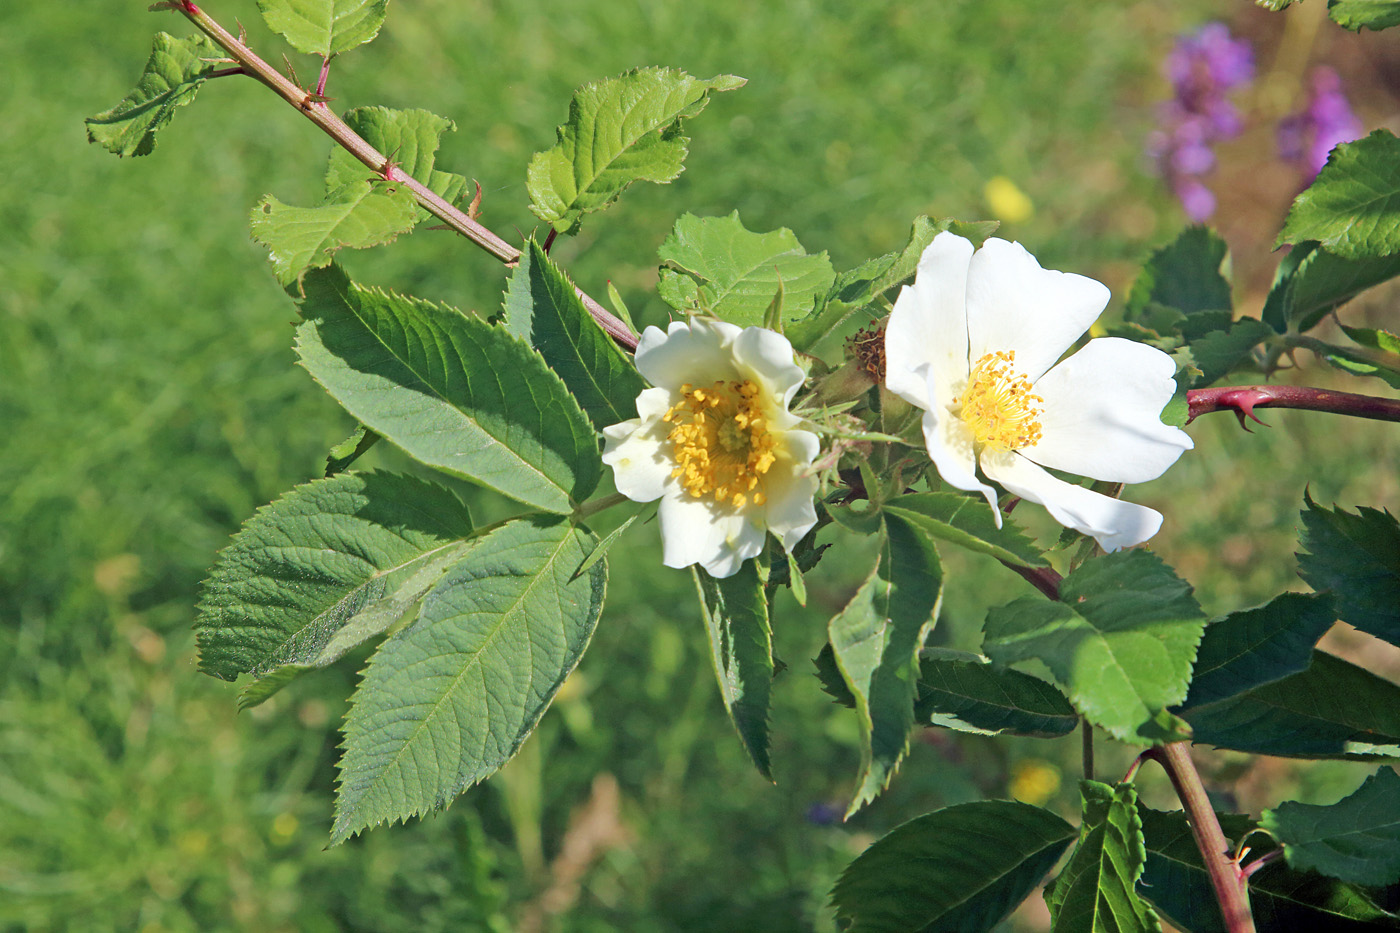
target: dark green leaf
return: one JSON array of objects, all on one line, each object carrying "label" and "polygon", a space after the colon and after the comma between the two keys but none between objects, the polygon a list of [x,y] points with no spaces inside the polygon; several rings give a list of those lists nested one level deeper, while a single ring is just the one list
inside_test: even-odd
[{"label": "dark green leaf", "polygon": [[362,829],[443,807],[466,788],[492,774],[518,750],[584,652],[601,611],[606,581],[605,562],[579,577],[575,572],[597,541],[591,534],[562,520],[541,518],[511,521],[479,540],[424,598],[418,620],[388,639],[370,661],[347,718],[332,843],[337,843]]},{"label": "dark green leaf", "polygon": [[1372,258],[1346,259],[1320,248],[1316,242],[1309,241],[1297,245],[1281,260],[1262,313],[1262,318],[1280,334],[1291,329],[1301,332],[1312,328],[1328,314],[1361,292],[1400,275],[1400,254]]},{"label": "dark green leaf", "polygon": [[809,312],[817,295],[825,294],[835,275],[826,253],[808,255],[792,232],[785,227],[768,233],[753,233],[742,226],[737,210],[726,217],[699,218],[689,213],[681,216],[658,252],[666,267],[662,269],[658,290],[662,298],[678,310],[699,309],[740,326],[760,326],[781,282],[787,318],[795,320]]},{"label": "dark green leaf", "polygon": [[1228,246],[1217,234],[1202,225],[1186,228],[1172,243],[1153,252],[1132,288],[1125,313],[1127,320],[1140,320],[1152,305],[1173,309],[1186,315],[1209,311],[1229,311],[1232,307],[1230,284],[1221,271],[1228,257]]},{"label": "dark green leaf", "polygon": [[598,429],[636,418],[636,398],[647,386],[634,365],[588,313],[571,282],[531,238],[512,276],[505,300],[503,324],[507,330],[534,346],[565,384]]},{"label": "dark green leaf", "polygon": [[[468,181],[459,174],[441,171],[436,168],[436,156],[443,134],[456,128],[451,120],[421,109],[395,110],[382,107],[360,107],[346,112],[342,117],[348,126],[379,152],[388,156],[399,170],[415,179],[451,203],[460,197]],[[325,178],[327,192],[357,181],[366,181],[377,175],[341,146],[331,151]],[[428,216],[427,211],[417,206],[415,216],[420,221]]]},{"label": "dark green leaf", "polygon": [[473,526],[467,508],[448,490],[410,477],[377,473],[343,474],[301,485],[258,511],[220,554],[205,585],[196,622],[201,671],[230,680],[243,672],[263,676],[284,663],[316,664],[330,643],[370,621],[367,638],[394,623],[421,593],[421,571],[430,574],[438,557],[453,554]]},{"label": "dark green leaf", "polygon": [[268,248],[275,273],[285,288],[296,282],[309,270],[330,265],[335,253],[343,248],[362,249],[391,242],[416,224],[417,206],[412,192],[403,184],[376,179],[353,181],[328,192],[322,202],[314,207],[298,207],[285,204],[272,195],[266,195],[252,211],[251,224],[253,238]]},{"label": "dark green leaf", "polygon": [[339,54],[375,38],[385,19],[388,0],[258,0],[258,6],[268,27],[284,37],[290,44],[303,53],[320,55],[324,58]]},{"label": "dark green leaf", "polygon": [[202,35],[180,40],[162,32],[154,37],[152,52],[135,89],[113,108],[85,120],[88,139],[118,156],[141,156],[149,154],[154,148],[156,133],[171,121],[176,109],[191,102],[222,54],[212,42]]},{"label": "dark green leaf", "polygon": [[929,649],[921,660],[918,698],[915,708],[916,721],[926,724],[970,729],[987,734],[1008,734],[1050,738],[1066,735],[1077,727],[1079,718],[1069,701],[1051,685],[1027,674],[974,659],[943,657]]},{"label": "dark green leaf", "polygon": [[1400,646],[1400,524],[1390,513],[1362,506],[1355,515],[1340,508],[1329,510],[1318,505],[1305,493],[1305,508],[1302,513],[1304,529],[1299,543],[1307,550],[1298,554],[1300,575],[1316,590],[1331,592],[1339,617],[1357,628]]},{"label": "dark green leaf", "polygon": [[1339,25],[1356,32],[1366,28],[1378,31],[1395,26],[1400,24],[1400,3],[1395,0],[1328,0],[1328,11],[1330,18]]},{"label": "dark green leaf", "polygon": [[760,772],[771,780],[768,721],[774,664],[767,603],[754,560],[744,561],[739,571],[727,578],[717,579],[697,567],[693,571],[709,636],[715,670],[724,704],[747,752]]},{"label": "dark green leaf", "polygon": [[1336,619],[1330,599],[1307,594],[1285,593],[1263,606],[1233,613],[1211,624],[1206,628],[1198,650],[1189,694],[1183,706],[1187,708],[1213,703],[1306,670],[1311,663],[1314,646]]},{"label": "dark green leaf", "polygon": [[1312,185],[1296,198],[1276,244],[1316,240],[1331,252],[1348,259],[1380,258],[1400,253],[1400,139],[1387,130],[1377,130],[1366,138],[1337,146]]},{"label": "dark green leaf", "polygon": [[940,492],[936,493],[916,493],[897,497],[884,504],[885,511],[896,515],[923,533],[1015,565],[1033,567],[1049,566],[1040,549],[1007,517],[998,528],[993,514],[982,497]]},{"label": "dark green leaf", "polygon": [[1282,845],[1289,865],[1296,870],[1313,871],[1356,884],[1378,886],[1400,882],[1400,778],[1391,768],[1382,768],[1370,777],[1353,794],[1330,806],[1311,805],[1288,801],[1262,813],[1260,825],[1271,832]]},{"label": "dark green leaf", "polygon": [[529,165],[527,186],[532,200],[531,210],[561,233],[575,232],[584,215],[610,205],[634,181],[670,182],[681,173],[689,139],[682,134],[682,122],[704,110],[712,91],[728,91],[744,85],[745,80],[728,74],[701,80],[674,69],[644,68],[580,87],[571,101],[569,121],[558,128],[558,141],[553,148],[536,154]]},{"label": "dark green leaf", "polygon": [[894,517],[887,523],[880,562],[847,606],[829,622],[829,637],[840,672],[856,701],[862,736],[862,762],[858,788],[847,812],[848,817],[887,786],[908,747],[908,735],[914,723],[914,702],[917,695],[918,653],[934,623],[941,592],[941,566],[931,541]]},{"label": "dark green leaf", "polygon": [[838,917],[849,922],[848,933],[975,933],[992,929],[1037,887],[1074,837],[1074,828],[1049,811],[1017,802],[988,800],[956,805],[908,821],[873,844],[844,871],[831,893]]},{"label": "dark green leaf", "polygon": [[1273,330],[1261,321],[1251,318],[1243,318],[1229,324],[1228,329],[1216,330],[1189,341],[1193,361],[1202,374],[1194,382],[1194,387],[1202,387],[1211,384],[1224,376],[1255,347],[1273,335]]},{"label": "dark green leaf", "polygon": [[1032,659],[1042,660],[1066,688],[1076,710],[1124,741],[1161,741],[1162,711],[1185,698],[1192,664],[1206,622],[1188,586],[1152,553],[1140,550],[1119,552],[1090,560],[1065,578],[1061,586],[1061,602],[1053,603],[1037,597],[1024,598],[988,612],[983,651],[997,663],[1006,664]]},{"label": "dark green leaf", "polygon": [[[1291,933],[1314,930],[1353,933],[1396,926],[1395,917],[1378,908],[1360,888],[1316,874],[1297,872],[1282,863],[1274,863],[1251,875],[1249,886],[1250,904],[1258,933]],[[1138,806],[1147,850],[1146,865],[1137,890],[1180,929],[1201,933],[1227,933],[1209,877],[1184,812],[1161,812]],[[1237,846],[1256,828],[1252,820],[1237,814],[1217,814],[1227,839]],[[1254,835],[1249,841],[1251,860],[1274,848],[1265,836]]]},{"label": "dark green leaf", "polygon": [[1142,872],[1146,854],[1133,783],[1112,786],[1093,781],[1082,781],[1083,815],[1076,849],[1047,896],[1054,933],[1130,933],[1134,931],[1161,931],[1156,913],[1137,895],[1136,884]]},{"label": "dark green leaf", "polygon": [[1241,751],[1287,757],[1374,759],[1380,757],[1400,757],[1400,687],[1324,652],[1315,650],[1308,670],[1224,700],[1182,711],[1181,715],[1191,724],[1196,742]]},{"label": "dark green leaf", "polygon": [[304,283],[306,297],[300,304],[304,321],[298,328],[298,351],[307,370],[356,418],[421,462],[473,480],[527,504],[554,512],[568,512],[595,488],[602,472],[595,432],[564,385],[533,350],[502,329],[439,305],[352,284],[337,267],[308,274]]}]

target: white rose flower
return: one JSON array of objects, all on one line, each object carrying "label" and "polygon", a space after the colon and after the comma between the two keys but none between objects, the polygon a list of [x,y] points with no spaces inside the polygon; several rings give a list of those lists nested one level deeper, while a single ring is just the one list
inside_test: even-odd
[{"label": "white rose flower", "polygon": [[991,238],[976,252],[968,239],[942,232],[922,254],[914,284],[900,291],[886,331],[887,388],[925,412],[922,424],[928,452],[943,479],[956,488],[983,493],[1001,523],[995,491],[977,477],[975,468],[1016,496],[1041,504],[1062,524],[1095,538],[1109,552],[1143,542],[1158,531],[1163,517],[1154,510],[1106,496],[1056,478],[1045,467],[1111,482],[1134,483],[1157,478],[1193,443],[1184,431],[1161,423],[1159,414],[1175,392],[1173,359],[1155,347],[1119,338],[1095,338],[1064,361],[1056,361],[1097,318],[1111,295],[1104,285],[1087,277],[1046,270],[1019,244]]},{"label": "white rose flower", "polygon": [[612,466],[618,491],[636,502],[659,500],[664,564],[678,569],[698,562],[715,578],[737,573],[743,561],[760,553],[770,529],[790,552],[817,521],[814,500],[818,481],[809,468],[820,447],[816,434],[796,427],[802,421],[787,408],[804,379],[788,340],[774,331],[709,320],[671,323],[667,333],[649,326],[639,341],[635,358],[638,370],[654,386],[637,396],[638,418],[604,428],[604,462]]}]

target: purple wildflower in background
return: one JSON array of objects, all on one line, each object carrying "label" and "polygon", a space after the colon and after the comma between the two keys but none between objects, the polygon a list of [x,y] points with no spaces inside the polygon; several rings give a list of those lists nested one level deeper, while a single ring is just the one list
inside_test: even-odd
[{"label": "purple wildflower in background", "polygon": [[1294,162],[1307,170],[1309,179],[1316,176],[1326,162],[1331,149],[1338,144],[1360,138],[1363,134],[1363,125],[1353,112],[1343,91],[1340,77],[1330,67],[1320,66],[1311,71],[1309,93],[1306,106],[1301,112],[1286,118],[1279,125],[1277,137],[1280,157],[1287,161]]},{"label": "purple wildflower in background", "polygon": [[1254,75],[1253,53],[1247,41],[1233,39],[1224,23],[1209,23],[1194,34],[1180,38],[1165,61],[1164,72],[1172,85],[1174,98],[1161,108],[1161,128],[1149,136],[1148,151],[1192,221],[1204,221],[1215,209],[1215,197],[1199,178],[1214,169],[1215,159],[1212,144],[1238,135],[1244,126],[1241,116],[1226,94],[1251,82]]}]

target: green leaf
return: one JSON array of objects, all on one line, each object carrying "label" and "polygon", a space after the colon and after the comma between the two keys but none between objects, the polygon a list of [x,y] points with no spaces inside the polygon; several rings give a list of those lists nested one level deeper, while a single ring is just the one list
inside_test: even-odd
[{"label": "green leaf", "polygon": [[829,621],[828,632],[835,659],[847,686],[855,698],[862,739],[862,760],[858,787],[846,814],[850,816],[887,786],[908,747],[908,737],[914,723],[914,709],[919,671],[918,653],[934,623],[941,594],[942,571],[933,543],[896,517],[886,522],[879,563],[846,607]]},{"label": "green leaf", "polygon": [[1007,518],[998,529],[993,513],[982,498],[955,493],[910,493],[890,500],[884,506],[885,512],[897,515],[913,527],[928,535],[1018,566],[1043,567],[1049,564],[1035,543]]},{"label": "green leaf", "polygon": [[1263,606],[1233,613],[1207,626],[1198,649],[1190,690],[1183,707],[1188,708],[1216,702],[1306,670],[1311,663],[1314,646],[1336,619],[1330,599],[1307,594],[1285,593]]},{"label": "green leaf", "polygon": [[682,134],[682,121],[698,114],[707,105],[711,91],[727,91],[743,86],[745,80],[728,74],[701,80],[674,69],[642,68],[580,87],[571,101],[568,122],[557,129],[558,141],[553,148],[536,154],[529,163],[527,187],[532,200],[531,210],[561,233],[574,233],[585,214],[607,207],[634,181],[670,182],[681,173],[689,139]]},{"label": "green leaf", "polygon": [[636,398],[647,386],[634,365],[588,313],[571,282],[532,238],[512,275],[505,299],[504,328],[534,346],[567,386],[595,426],[600,429],[637,417]]},{"label": "green leaf", "polygon": [[1255,0],[1256,4],[1260,6],[1275,12],[1280,11],[1290,6],[1299,0]]},{"label": "green leaf", "polygon": [[769,752],[769,715],[774,667],[768,606],[754,560],[745,561],[738,572],[726,578],[716,579],[697,567],[693,571],[710,642],[714,667],[725,707],[752,761],[765,778],[772,779]]},{"label": "green leaf", "polygon": [[[466,177],[436,169],[436,156],[443,134],[456,128],[451,120],[421,109],[395,110],[382,107],[360,107],[346,112],[343,117],[346,124],[379,152],[388,156],[399,170],[415,179],[449,202],[457,200],[467,186]],[[342,147],[336,146],[330,154],[325,179],[328,192],[354,182],[368,180],[375,176],[371,170]],[[417,206],[415,216],[419,222],[429,216],[425,209]]]},{"label": "green leaf", "polygon": [[327,457],[325,476],[329,477],[344,472],[361,456],[380,440],[380,436],[359,424],[353,433],[343,441],[332,448]]},{"label": "green leaf", "polygon": [[243,672],[262,677],[285,663],[315,664],[343,630],[355,631],[363,620],[400,613],[384,623],[392,625],[414,599],[415,575],[433,565],[438,556],[453,553],[473,528],[468,510],[449,490],[399,474],[377,473],[343,474],[301,485],[258,511],[219,555],[204,588],[196,624],[201,670],[230,681]]},{"label": "green leaf", "polygon": [[568,512],[595,489],[602,470],[595,433],[567,389],[536,352],[503,330],[450,308],[351,283],[339,268],[333,267],[306,276],[297,345],[303,366],[357,419],[423,463],[472,480],[532,506],[555,512]]},{"label": "green leaf", "polygon": [[1016,802],[989,800],[956,805],[918,817],[901,825],[873,844],[847,867],[833,889],[832,898],[838,918],[848,922],[847,933],[968,933],[991,930],[1036,888],[1074,838],[1075,828],[1047,810]]},{"label": "green leaf", "polygon": [[1228,259],[1228,246],[1215,232],[1203,226],[1194,226],[1186,229],[1170,244],[1152,253],[1130,292],[1124,317],[1131,321],[1140,320],[1152,305],[1174,309],[1188,316],[1205,311],[1229,311],[1232,307],[1231,286],[1221,271]]},{"label": "green leaf", "polygon": [[[1277,861],[1252,874],[1249,883],[1250,904],[1258,933],[1292,933],[1296,931],[1319,930],[1353,933],[1397,926],[1395,916],[1379,909],[1361,889],[1317,874],[1297,872]],[[1139,895],[1151,901],[1176,927],[1196,933],[1228,933],[1206,869],[1184,812],[1162,812],[1138,805],[1147,852],[1146,866],[1137,886]],[[1256,828],[1252,820],[1237,814],[1217,814],[1227,839],[1239,844]],[[1265,836],[1257,835],[1249,841],[1253,859],[1273,848]]]},{"label": "green leaf", "polygon": [[1225,376],[1248,352],[1273,335],[1273,330],[1266,324],[1254,318],[1243,318],[1229,324],[1227,329],[1215,330],[1189,341],[1193,361],[1202,374],[1193,381],[1193,387],[1202,387],[1210,384]]},{"label": "green leaf", "polygon": [[1370,759],[1400,757],[1400,687],[1367,671],[1316,649],[1308,670],[1224,700],[1180,712],[1191,725],[1196,742],[1234,750],[1285,757]]},{"label": "green leaf", "polygon": [[1086,780],[1080,783],[1083,799],[1083,817],[1076,849],[1047,896],[1054,933],[1130,933],[1134,931],[1160,931],[1161,925],[1154,911],[1137,895],[1136,884],[1143,870],[1146,854],[1136,803],[1136,789],[1130,782],[1114,786]]},{"label": "green leaf", "polygon": [[189,104],[216,65],[222,53],[210,40],[201,35],[182,40],[161,31],[154,38],[152,51],[136,87],[114,108],[89,118],[85,122],[88,140],[119,156],[141,156],[149,154],[155,146],[155,134],[173,119],[175,109]]},{"label": "green leaf", "polygon": [[915,708],[916,722],[960,728],[959,723],[983,734],[1007,734],[1049,738],[1067,735],[1078,726],[1079,718],[1070,702],[1050,684],[1022,672],[993,665],[980,660],[937,656],[927,649],[920,666],[918,698]]},{"label": "green leaf", "polygon": [[320,55],[324,58],[336,55],[375,39],[386,17],[387,0],[258,0],[258,7],[269,28],[282,36],[294,47],[303,53]]},{"label": "green leaf", "polygon": [[1090,560],[1066,577],[1061,586],[1061,603],[1028,596],[988,612],[983,651],[997,663],[1006,664],[1032,659],[1042,660],[1068,692],[1071,702],[1084,716],[1123,741],[1162,741],[1161,712],[1185,698],[1193,660],[1206,622],[1187,584],[1151,552],[1123,551]]},{"label": "green leaf", "polygon": [[1387,130],[1377,130],[1366,138],[1337,146],[1312,185],[1295,199],[1276,245],[1314,240],[1343,258],[1356,259],[1387,257],[1400,252],[1400,140]]},{"label": "green leaf", "polygon": [[826,253],[808,255],[792,232],[785,227],[768,233],[755,233],[745,229],[736,210],[727,217],[701,218],[691,214],[681,215],[658,253],[664,263],[658,288],[661,297],[678,310],[700,310],[741,326],[762,326],[765,312],[782,282],[788,319],[799,319],[809,311],[817,295],[826,293],[836,276]]},{"label": "green leaf", "polygon": [[1331,592],[1339,618],[1359,629],[1396,645],[1400,645],[1400,523],[1388,512],[1362,506],[1355,515],[1340,508],[1329,510],[1318,505],[1305,493],[1305,509],[1301,512],[1304,528],[1299,543],[1307,550],[1298,554],[1300,576],[1315,590]]},{"label": "green leaf", "polygon": [[1366,780],[1353,794],[1330,806],[1311,805],[1288,801],[1263,812],[1260,822],[1282,844],[1288,864],[1296,870],[1313,871],[1356,884],[1378,886],[1400,882],[1400,778],[1391,768],[1382,768]]},{"label": "green leaf", "polygon": [[589,532],[554,518],[512,520],[479,540],[423,599],[419,620],[387,639],[370,661],[347,718],[332,844],[378,823],[409,818],[443,806],[463,790],[493,773],[518,750],[584,652],[601,611],[606,581],[605,562],[576,578],[575,572],[597,541]]},{"label": "green leaf", "polygon": [[1362,292],[1400,275],[1400,254],[1372,258],[1346,259],[1319,247],[1315,241],[1297,244],[1281,261],[1262,313],[1262,318],[1281,334],[1291,329],[1301,332],[1309,330],[1335,309]]},{"label": "green leaf", "polygon": [[298,207],[285,204],[272,195],[266,195],[253,210],[251,218],[252,237],[268,248],[274,272],[284,288],[293,285],[310,269],[322,268],[330,264],[335,253],[343,248],[362,249],[390,242],[415,225],[418,207],[412,192],[399,182],[355,180],[329,192],[316,207]]},{"label": "green leaf", "polygon": [[1357,32],[1365,27],[1376,31],[1400,25],[1400,3],[1395,0],[1328,0],[1328,14],[1333,21],[1344,28]]}]

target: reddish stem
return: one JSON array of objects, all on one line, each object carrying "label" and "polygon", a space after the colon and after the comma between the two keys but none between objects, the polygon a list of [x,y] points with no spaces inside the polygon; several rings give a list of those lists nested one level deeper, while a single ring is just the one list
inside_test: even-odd
[{"label": "reddish stem", "polygon": [[[408,187],[423,208],[508,266],[516,265],[521,254],[519,250],[415,179],[398,169],[391,160],[358,135],[326,106],[318,106],[313,96],[282,75],[189,0],[175,0],[178,10],[215,42],[249,74],[265,84],[370,169],[387,180],[399,182]],[[636,349],[637,337],[627,325],[576,286],[576,292],[590,314],[617,343],[629,349]]]},{"label": "reddish stem", "polygon": [[1189,413],[1188,423],[1202,414],[1225,410],[1234,411],[1243,427],[1247,418],[1265,425],[1254,413],[1255,409],[1269,407],[1320,411],[1371,419],[1400,422],[1400,400],[1301,386],[1256,385],[1252,386],[1230,386],[1190,390],[1187,395]]},{"label": "reddish stem", "polygon": [[316,96],[322,98],[325,96],[325,91],[328,79],[331,58],[327,55],[323,60],[316,88]]},{"label": "reddish stem", "polygon": [[1151,748],[1142,756],[1156,761],[1165,769],[1181,801],[1216,895],[1227,930],[1231,933],[1255,933],[1247,894],[1246,877],[1235,860],[1190,755],[1187,743],[1179,742]]}]

